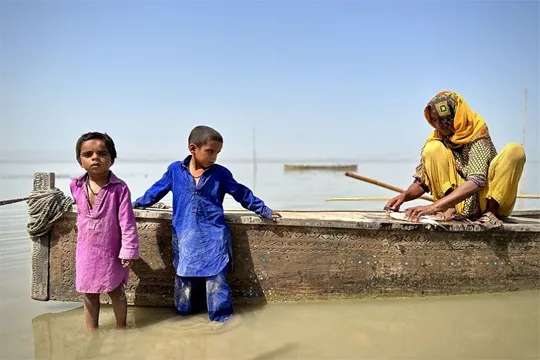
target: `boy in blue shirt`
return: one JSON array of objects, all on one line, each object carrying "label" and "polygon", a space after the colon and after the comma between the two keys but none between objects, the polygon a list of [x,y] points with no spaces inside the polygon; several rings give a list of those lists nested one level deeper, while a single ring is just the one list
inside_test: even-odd
[{"label": "boy in blue shirt", "polygon": [[281,215],[265,205],[263,201],[255,196],[250,189],[236,181],[228,169],[215,163],[223,145],[223,139],[219,132],[207,126],[197,126],[190,133],[188,143],[190,155],[183,160],[170,164],[162,178],[133,203],[135,208],[146,208],[160,201],[171,190],[173,194],[172,234],[173,265],[176,271],[174,295],[175,301],[175,308],[178,314],[185,315],[192,313],[192,293],[205,284],[208,313],[211,321],[224,322],[228,320],[233,311],[229,285],[226,279],[232,254],[231,236],[224,217],[223,201],[225,194],[229,194],[245,208],[265,218]]}]

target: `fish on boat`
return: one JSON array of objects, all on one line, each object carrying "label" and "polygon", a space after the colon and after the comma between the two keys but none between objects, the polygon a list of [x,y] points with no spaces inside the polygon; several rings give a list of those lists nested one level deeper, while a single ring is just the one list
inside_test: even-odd
[{"label": "fish on boat", "polygon": [[[432,225],[446,230],[446,228],[440,224],[437,220],[441,220],[435,215],[425,215],[420,217],[419,222],[422,223]],[[387,215],[393,219],[408,222],[414,222],[408,218],[404,212],[387,211]]]}]

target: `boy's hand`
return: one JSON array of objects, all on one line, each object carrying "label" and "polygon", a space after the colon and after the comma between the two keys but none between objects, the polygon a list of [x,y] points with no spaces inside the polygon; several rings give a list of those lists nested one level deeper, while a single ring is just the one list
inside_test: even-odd
[{"label": "boy's hand", "polygon": [[127,259],[122,259],[121,262],[123,267],[129,267],[133,264],[133,260]]},{"label": "boy's hand", "polygon": [[281,218],[282,217],[280,213],[274,210],[272,212],[272,216],[275,217]]}]

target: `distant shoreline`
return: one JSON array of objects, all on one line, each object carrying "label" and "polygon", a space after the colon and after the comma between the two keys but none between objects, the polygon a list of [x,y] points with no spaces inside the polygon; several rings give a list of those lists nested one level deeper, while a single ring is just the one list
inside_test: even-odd
[{"label": "distant shoreline", "polygon": [[[369,163],[391,163],[414,162],[418,161],[419,159],[410,158],[380,157],[382,158],[360,159],[300,159],[296,160],[292,159],[257,159],[257,164],[285,164],[320,164],[322,163],[327,164],[347,164],[352,163],[356,164]],[[76,159],[52,159],[0,159],[0,163],[35,163],[39,162],[60,163],[67,163],[74,162]],[[118,157],[116,161],[132,163],[168,163],[181,160],[181,158],[155,158],[151,159],[137,158],[126,158]],[[253,163],[253,159],[231,158],[232,159],[223,158],[217,163]]]},{"label": "distant shoreline", "polygon": [[[375,157],[359,159],[334,158],[322,159],[283,159],[279,158],[273,159],[263,158],[257,159],[257,164],[334,164],[361,164],[384,163],[392,164],[393,163],[415,163],[419,161],[419,157],[417,158],[407,157],[397,158],[393,156],[382,156],[380,157]],[[38,156],[34,159],[4,159],[0,158],[0,164],[26,163],[27,164],[48,162],[46,163],[68,163],[75,162],[75,159],[56,159],[52,158],[43,159]],[[182,160],[182,158],[130,158],[125,158],[119,157],[116,162],[133,163],[170,163],[176,161]],[[237,163],[252,164],[254,160],[243,158],[221,158],[218,163]],[[536,159],[527,159],[527,164],[534,164],[540,161]]]}]

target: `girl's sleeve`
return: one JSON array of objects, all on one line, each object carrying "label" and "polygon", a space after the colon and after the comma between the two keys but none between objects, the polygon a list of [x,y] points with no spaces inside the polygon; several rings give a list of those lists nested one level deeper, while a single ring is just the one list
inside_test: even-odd
[{"label": "girl's sleeve", "polygon": [[72,179],[70,183],[70,191],[73,199],[76,205],[79,206],[79,204],[77,204],[78,197],[78,193],[76,183],[77,180],[76,179]]},{"label": "girl's sleeve", "polygon": [[120,259],[130,260],[139,258],[139,241],[136,221],[131,201],[131,194],[129,188],[125,185],[124,185],[121,192],[118,216],[121,233],[121,241],[122,243],[119,255]]}]

